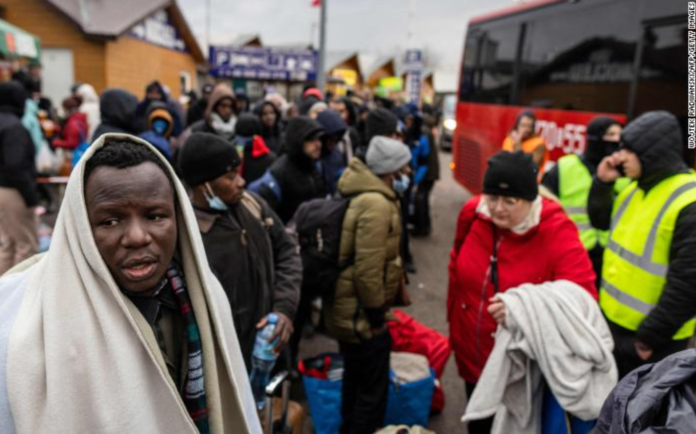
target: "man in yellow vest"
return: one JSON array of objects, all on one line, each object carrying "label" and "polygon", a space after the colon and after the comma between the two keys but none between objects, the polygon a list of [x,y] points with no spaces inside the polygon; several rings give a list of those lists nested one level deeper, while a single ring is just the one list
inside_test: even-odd
[{"label": "man in yellow vest", "polygon": [[[646,362],[656,362],[671,354],[686,348],[696,325],[696,176],[687,166],[682,158],[683,146],[679,123],[673,115],[663,111],[645,113],[627,126],[622,135],[621,150],[606,158],[599,165],[590,194],[588,210],[592,226],[603,230],[610,229],[610,236],[605,250],[600,297],[600,305],[609,322],[615,342],[615,354],[621,377]],[[616,197],[614,191],[614,183],[623,173],[634,181]]]},{"label": "man in yellow vest", "polygon": [[[604,249],[608,240],[608,231],[602,231],[595,228],[591,225],[587,210],[587,204],[593,179],[597,171],[597,167],[604,158],[619,150],[619,143],[621,136],[622,126],[617,120],[607,117],[596,117],[589,124],[587,128],[587,145],[584,153],[580,156],[572,154],[561,157],[556,165],[543,176],[542,184],[560,199],[562,205],[579,230],[581,241],[588,252],[597,276],[596,287],[600,288]],[[619,192],[628,185],[628,178],[623,178],[616,182],[616,191]]]}]

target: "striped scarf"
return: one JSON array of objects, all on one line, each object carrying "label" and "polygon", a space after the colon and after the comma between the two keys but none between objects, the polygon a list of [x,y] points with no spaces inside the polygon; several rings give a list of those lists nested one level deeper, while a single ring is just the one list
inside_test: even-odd
[{"label": "striped scarf", "polygon": [[183,399],[190,416],[193,420],[201,434],[210,434],[206,397],[202,345],[199,331],[185,282],[177,266],[172,264],[167,271],[167,278],[178,301],[181,314],[185,322],[188,353],[187,358],[187,369],[184,394]]}]

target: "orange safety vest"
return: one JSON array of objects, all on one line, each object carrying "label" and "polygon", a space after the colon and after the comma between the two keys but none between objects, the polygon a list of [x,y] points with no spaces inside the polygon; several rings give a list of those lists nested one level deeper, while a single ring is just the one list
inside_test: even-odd
[{"label": "orange safety vest", "polygon": [[[541,146],[545,148],[544,156],[540,164],[539,171],[539,178],[540,180],[545,171],[546,165],[549,160],[549,153],[545,146],[546,146],[543,137],[538,136],[534,136],[522,142],[522,151],[528,154],[532,154],[535,150]],[[503,144],[502,149],[505,151],[514,152],[514,140],[508,136],[505,140]]]}]

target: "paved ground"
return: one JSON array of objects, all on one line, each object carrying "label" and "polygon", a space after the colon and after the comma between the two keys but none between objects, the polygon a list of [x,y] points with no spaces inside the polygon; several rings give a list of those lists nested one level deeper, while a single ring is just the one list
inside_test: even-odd
[{"label": "paved ground", "polygon": [[[453,180],[449,168],[450,154],[441,154],[442,180],[437,183],[432,195],[433,234],[430,238],[412,240],[412,248],[419,273],[411,276],[410,294],[414,305],[404,310],[422,323],[448,336],[445,307],[447,288],[447,265],[458,213],[465,201],[471,196]],[[446,407],[442,414],[431,418],[429,428],[440,434],[449,434],[466,433],[466,428],[459,422],[465,406],[464,384],[457,374],[453,357],[448,363],[442,382],[444,386],[446,398]],[[324,352],[337,350],[335,343],[323,336],[316,336],[303,342],[302,351],[304,358]],[[311,423],[306,423],[305,432],[312,433]]]}]

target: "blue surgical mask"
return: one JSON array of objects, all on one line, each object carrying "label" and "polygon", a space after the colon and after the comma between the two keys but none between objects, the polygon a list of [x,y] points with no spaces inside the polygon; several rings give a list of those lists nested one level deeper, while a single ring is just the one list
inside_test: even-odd
[{"label": "blue surgical mask", "polygon": [[162,119],[155,119],[152,124],[152,128],[154,132],[161,136],[164,136],[169,126],[169,124],[166,120]]},{"label": "blue surgical mask", "polygon": [[205,184],[206,190],[203,192],[210,208],[214,210],[221,211],[227,211],[228,207],[218,196],[213,193],[212,189],[208,183]]},{"label": "blue surgical mask", "polygon": [[392,186],[395,192],[401,194],[405,193],[408,189],[410,185],[410,177],[405,175],[400,175],[400,178],[396,179],[396,177],[393,181]]}]

